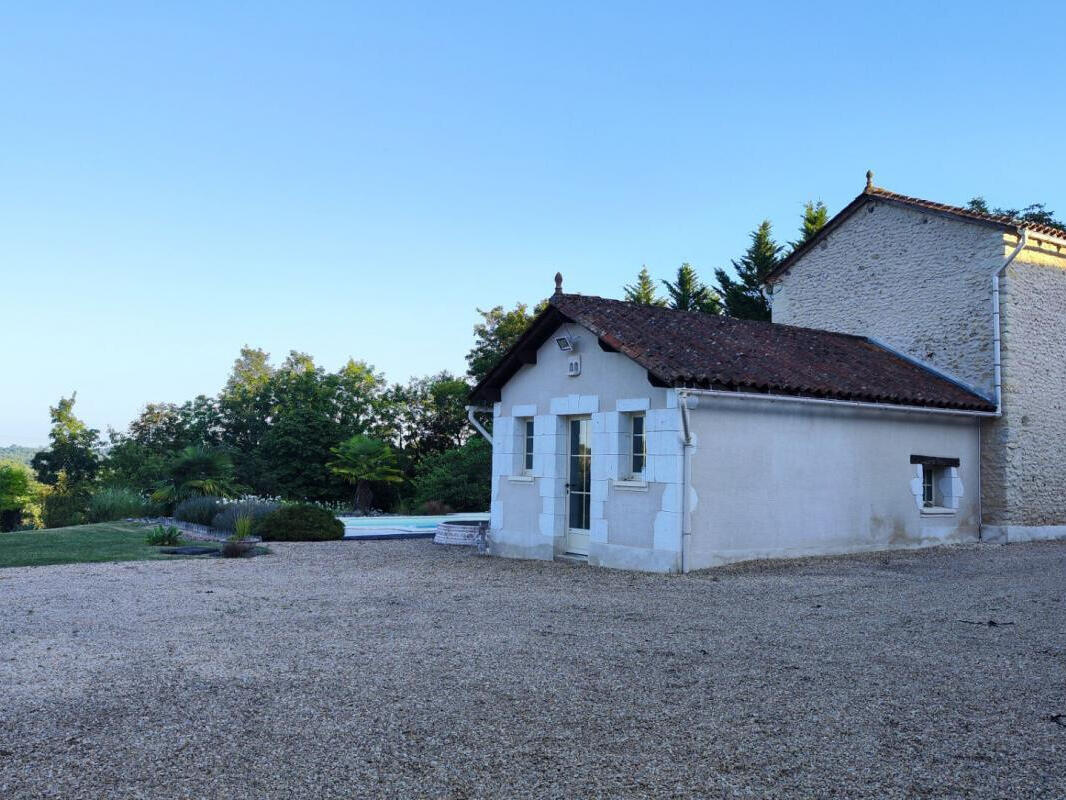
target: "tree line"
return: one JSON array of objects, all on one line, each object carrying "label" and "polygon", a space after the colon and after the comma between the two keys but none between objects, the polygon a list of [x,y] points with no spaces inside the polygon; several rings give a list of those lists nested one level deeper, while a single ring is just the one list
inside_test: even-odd
[{"label": "tree line", "polygon": [[[749,235],[750,245],[740,258],[731,261],[733,275],[721,268],[714,269],[715,285],[707,285],[700,278],[695,268],[687,262],[681,264],[672,280],[654,281],[645,264],[634,283],[623,286],[624,298],[630,302],[746,319],[771,320],[771,310],[765,282],[768,275],[791,253],[814,237],[828,221],[828,210],[821,201],[809,201],[804,205],[798,239],[785,244],[775,241],[770,220],[763,220]],[[983,197],[977,195],[965,205],[966,210],[1065,229],[1065,225],[1042,203],[1035,203],[1023,208],[990,207]]]},{"label": "tree line", "polygon": [[483,322],[476,326],[467,375],[458,377],[446,371],[391,384],[368,363],[352,360],[331,373],[304,353],[292,352],[277,365],[264,350],[243,347],[226,382],[215,396],[201,395],[181,403],[148,403],[124,431],[92,429],[75,414],[76,392],[50,408],[51,424],[48,446],[30,458],[31,471],[13,461],[0,465],[0,512],[7,512],[1,526],[74,524],[87,520],[95,496],[118,489],[131,490],[153,501],[160,514],[191,495],[250,496],[327,504],[339,509],[401,511],[483,510],[488,507],[491,448],[467,424],[465,408],[468,392],[533,318],[523,305],[507,313],[500,307],[480,312]]},{"label": "tree line", "polygon": [[787,245],[774,241],[771,222],[765,219],[749,234],[750,244],[741,258],[731,261],[733,276],[723,268],[714,269],[716,285],[712,286],[703,283],[694,267],[687,262],[680,264],[673,281],[660,280],[665,293],[661,295],[645,264],[638,274],[635,283],[623,286],[624,298],[630,302],[746,319],[769,320],[771,316],[765,280],[787,254],[815,236],[828,220],[828,210],[821,201],[809,201],[804,205],[799,239]]}]

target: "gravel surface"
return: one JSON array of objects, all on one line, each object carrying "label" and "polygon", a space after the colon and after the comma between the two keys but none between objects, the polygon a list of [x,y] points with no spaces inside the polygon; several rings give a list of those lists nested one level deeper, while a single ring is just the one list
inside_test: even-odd
[{"label": "gravel surface", "polygon": [[744,565],[685,576],[654,576],[559,564],[477,558],[468,550],[412,541],[272,544],[274,555],[245,560],[196,560],[0,569],[0,797],[212,798],[975,797],[1066,797],[1066,661],[1066,543],[989,546]]}]

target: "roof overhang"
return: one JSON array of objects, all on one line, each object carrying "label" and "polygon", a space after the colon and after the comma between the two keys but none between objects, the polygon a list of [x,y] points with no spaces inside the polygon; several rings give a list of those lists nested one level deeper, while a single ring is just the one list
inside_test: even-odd
[{"label": "roof overhang", "polygon": [[778,281],[799,261],[811,250],[827,238],[838,227],[869,203],[876,202],[917,211],[928,214],[998,229],[1007,232],[1019,233],[1019,225],[1002,219],[975,214],[961,213],[962,209],[953,209],[949,207],[936,207],[932,204],[925,205],[887,193],[871,190],[860,194],[832,218],[809,240],[791,252],[765,279],[765,283],[772,285]]}]

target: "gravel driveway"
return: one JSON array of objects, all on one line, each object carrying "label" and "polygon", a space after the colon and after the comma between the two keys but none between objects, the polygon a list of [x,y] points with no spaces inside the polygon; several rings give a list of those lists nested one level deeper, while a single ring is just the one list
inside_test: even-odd
[{"label": "gravel driveway", "polygon": [[738,566],[685,576],[653,576],[558,564],[485,559],[423,541],[274,544],[275,555],[245,561],[199,560],[0,569],[0,797],[173,798],[997,797],[1066,797],[1066,716],[1066,664],[1066,543],[990,546]]}]

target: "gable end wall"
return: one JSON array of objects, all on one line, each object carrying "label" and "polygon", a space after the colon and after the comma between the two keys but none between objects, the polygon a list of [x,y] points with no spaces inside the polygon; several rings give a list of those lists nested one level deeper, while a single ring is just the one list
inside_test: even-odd
[{"label": "gable end wall", "polygon": [[982,444],[983,489],[987,524],[1036,527],[1066,525],[1066,257],[1050,259],[1028,247],[1008,268],[1001,285],[1003,392],[1004,417],[985,426]]},{"label": "gable end wall", "polygon": [[1002,263],[1003,233],[997,229],[871,200],[798,261],[773,289],[773,322],[869,336],[947,373],[989,397],[993,393],[990,277],[997,262]]}]

